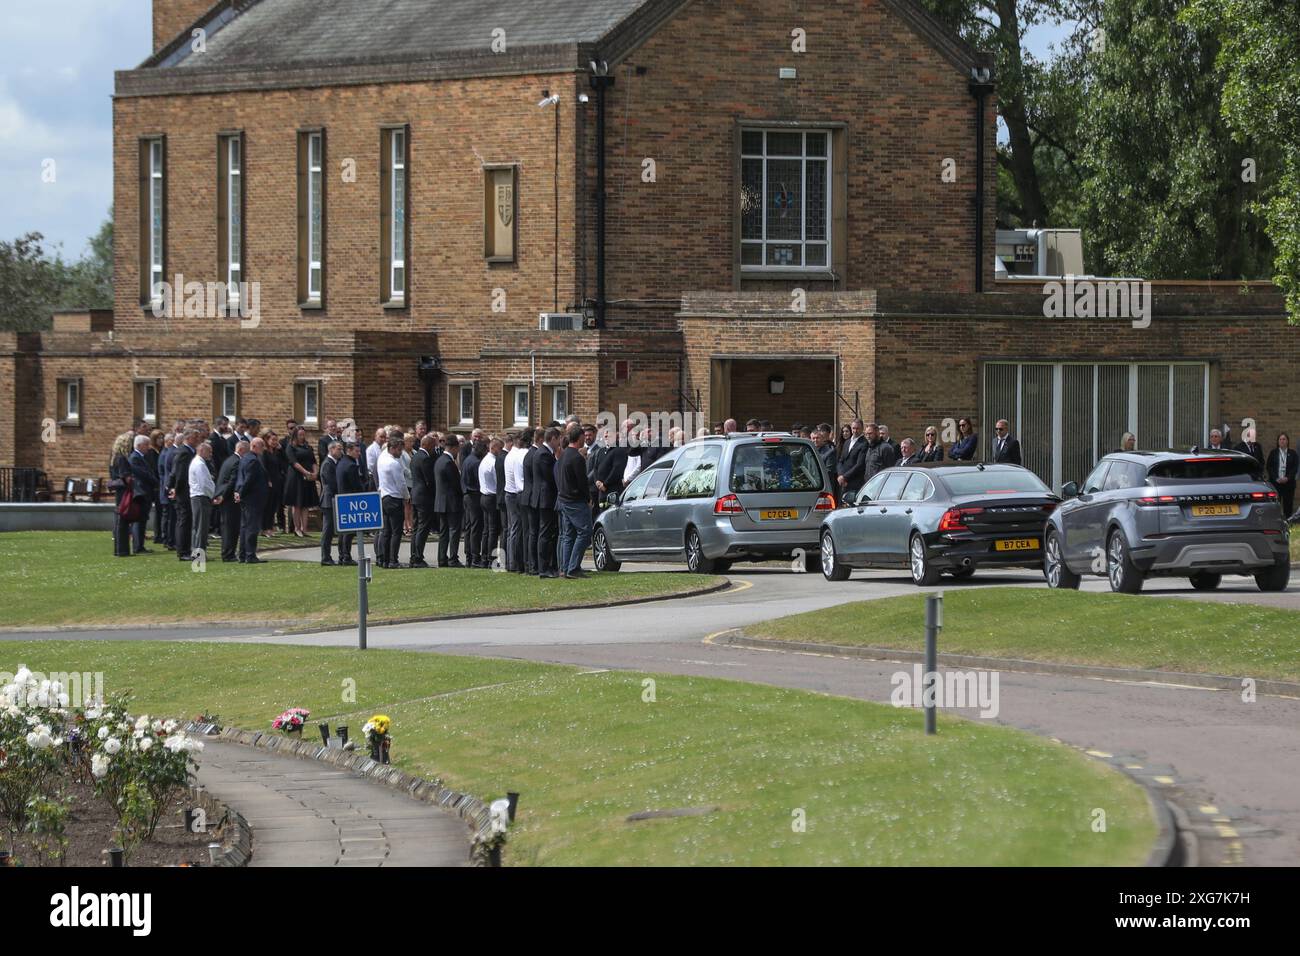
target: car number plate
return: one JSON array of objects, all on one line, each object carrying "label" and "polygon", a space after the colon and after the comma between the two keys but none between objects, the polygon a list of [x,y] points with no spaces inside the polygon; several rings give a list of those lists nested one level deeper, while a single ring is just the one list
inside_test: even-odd
[{"label": "car number plate", "polygon": [[797,510],[793,509],[764,509],[760,511],[760,520],[797,520],[798,516]]},{"label": "car number plate", "polygon": [[1200,505],[1193,505],[1191,510],[1192,515],[1196,517],[1211,516],[1235,516],[1240,514],[1240,506],[1235,503],[1230,504]]},{"label": "car number plate", "polygon": [[1039,539],[1035,538],[1024,538],[1020,539],[1009,539],[999,540],[995,542],[995,550],[1004,551],[1032,550],[1039,548]]}]

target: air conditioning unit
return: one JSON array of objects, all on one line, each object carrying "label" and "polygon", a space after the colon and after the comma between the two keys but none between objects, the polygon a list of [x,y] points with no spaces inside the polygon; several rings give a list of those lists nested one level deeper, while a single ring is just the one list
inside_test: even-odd
[{"label": "air conditioning unit", "polygon": [[580,313],[544,313],[539,313],[539,330],[546,331],[578,331],[584,328],[584,315]]}]

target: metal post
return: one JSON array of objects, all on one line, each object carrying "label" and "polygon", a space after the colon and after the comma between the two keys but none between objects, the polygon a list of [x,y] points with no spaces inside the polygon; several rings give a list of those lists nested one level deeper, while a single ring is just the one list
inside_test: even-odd
[{"label": "metal post", "polygon": [[936,708],[939,676],[937,672],[937,642],[938,632],[942,625],[942,609],[943,595],[941,591],[926,596],[925,631],[925,656],[922,699],[925,723],[925,733],[933,736],[936,732]]},{"label": "metal post", "polygon": [[368,603],[367,583],[370,558],[366,556],[365,532],[358,532],[359,549],[360,547],[358,566],[359,606],[358,639],[360,650],[365,650],[367,646],[366,623],[367,625]]}]

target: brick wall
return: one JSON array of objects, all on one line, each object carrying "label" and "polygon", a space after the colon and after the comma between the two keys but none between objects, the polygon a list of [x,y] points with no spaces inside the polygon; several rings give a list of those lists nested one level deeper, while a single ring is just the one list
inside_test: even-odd
[{"label": "brick wall", "polygon": [[194,23],[206,12],[217,3],[217,0],[152,0],[153,48],[155,53],[169,43]]},{"label": "brick wall", "polygon": [[[736,128],[739,121],[842,124],[847,147],[846,269],[838,288],[973,289],[974,101],[967,88],[968,77],[878,0],[798,10],[782,0],[756,0],[742,4],[695,0],[617,67],[607,103],[608,289],[611,305],[610,326],[645,328],[668,320],[654,305],[688,290],[726,290],[737,286],[733,242],[737,203]],[[585,290],[595,295],[595,97],[583,113],[582,213]],[[995,209],[995,104],[989,100],[986,115],[985,274],[992,283]],[[835,288],[827,281],[746,279],[745,286]],[[807,53],[792,54],[790,33],[796,26],[807,30]],[[956,161],[956,183],[941,182],[941,163],[948,157]],[[658,182],[642,182],[642,162],[654,158]],[[797,80],[778,80],[778,67],[796,67]]]},{"label": "brick wall", "polygon": [[[528,76],[471,80],[242,93],[118,98],[114,100],[115,250],[115,314],[118,331],[159,333],[161,323],[139,305],[139,136],[167,135],[167,279],[181,273],[187,281],[217,281],[217,135],[225,130],[244,132],[245,266],[247,280],[261,283],[261,317],[256,331],[294,332],[307,340],[336,331],[438,332],[442,347],[453,354],[474,354],[483,329],[536,330],[538,311],[552,311],[555,303],[555,132],[553,111],[537,108],[542,89],[561,90],[559,306],[563,311],[573,300],[573,163],[574,77]],[[385,309],[380,302],[380,125],[410,123],[410,245],[407,264],[410,295],[406,309]],[[297,291],[297,129],[322,126],[326,136],[326,248],[325,309],[299,309]],[[517,262],[488,264],[483,255],[483,164],[519,164]],[[183,330],[210,328],[213,320],[177,318],[168,327]],[[505,290],[504,311],[493,311],[493,290]],[[344,160],[355,162],[355,182],[344,181]]]},{"label": "brick wall", "polygon": [[1238,318],[1156,317],[1148,329],[1134,329],[1128,322],[1108,320],[1050,320],[1035,316],[995,320],[965,320],[919,317],[878,319],[874,345],[876,369],[875,405],[878,417],[889,424],[894,438],[921,433],[925,425],[964,415],[976,415],[978,432],[984,434],[991,423],[978,421],[981,399],[979,377],[980,361],[1120,361],[1202,360],[1212,363],[1209,423],[1232,422],[1236,432],[1242,417],[1256,418],[1261,443],[1270,448],[1280,429],[1295,434],[1300,427],[1300,397],[1288,382],[1300,358],[1300,328],[1287,325],[1283,316]]}]

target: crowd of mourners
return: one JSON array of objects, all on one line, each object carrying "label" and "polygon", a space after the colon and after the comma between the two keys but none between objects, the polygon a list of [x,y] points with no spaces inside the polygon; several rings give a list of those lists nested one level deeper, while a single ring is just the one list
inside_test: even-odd
[{"label": "crowd of mourners", "polygon": [[[439,567],[496,568],[545,578],[585,576],[582,564],[599,510],[641,470],[691,437],[675,427],[660,436],[628,419],[614,435],[574,417],[542,427],[514,427],[493,435],[478,427],[466,434],[432,432],[422,420],[409,430],[393,425],[377,428],[367,444],[352,425],[346,432],[332,419],[314,444],[302,424],[288,420],[282,433],[255,419],[184,420],[165,431],[140,420],[115,440],[110,461],[110,487],[116,495],[114,554],[121,557],[150,552],[148,529],[152,521],[152,542],[186,561],[210,554],[209,538],[220,539],[219,556],[224,562],[259,563],[258,541],[283,536],[307,538],[310,513],[320,512],[320,564],[356,566],[355,534],[338,533],[334,500],[340,493],[379,492],[383,517],[374,562],[384,569]],[[981,443],[970,416],[956,421],[956,438],[945,447],[936,426],[925,427],[921,439],[892,439],[888,426],[855,419],[842,425],[794,423],[787,431],[812,440],[837,493],[859,490],[876,472],[893,466],[976,459]],[[1299,458],[1283,432],[1268,457],[1252,436],[1232,448],[1254,456],[1278,489],[1285,515],[1291,515]],[[997,420],[987,454],[989,462],[1022,464],[1020,444],[1006,420]],[[1214,429],[1204,450],[1227,449],[1221,431]],[[718,435],[742,430],[737,420],[729,419],[711,429]],[[743,431],[774,431],[771,422],[750,418]],[[1136,449],[1136,436],[1125,432],[1119,451]],[[400,561],[401,545],[410,539],[409,561]],[[436,551],[426,550],[436,533]]]}]

